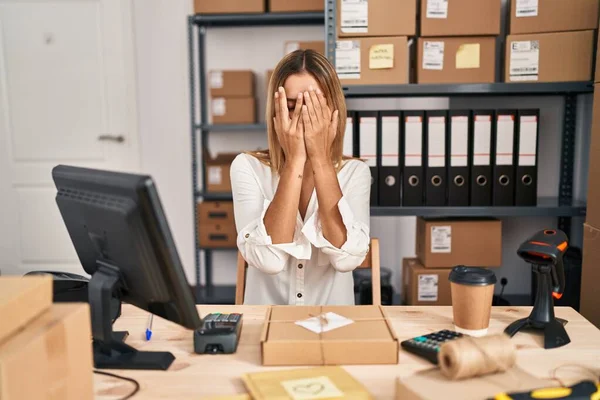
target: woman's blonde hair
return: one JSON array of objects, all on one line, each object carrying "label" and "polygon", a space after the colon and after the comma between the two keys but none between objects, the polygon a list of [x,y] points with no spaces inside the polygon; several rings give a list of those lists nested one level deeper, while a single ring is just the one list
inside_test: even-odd
[{"label": "woman's blonde hair", "polygon": [[332,112],[337,109],[339,121],[336,135],[331,148],[331,158],[337,171],[343,166],[343,145],[347,111],[343,91],[335,70],[326,57],[313,50],[297,50],[282,58],[272,73],[268,87],[266,117],[269,150],[248,153],[258,158],[263,163],[270,166],[275,171],[280,172],[285,164],[285,155],[277,137],[273,121],[275,115],[274,96],[279,87],[283,87],[288,77],[293,75],[306,73],[311,75],[317,82],[323,93]]}]

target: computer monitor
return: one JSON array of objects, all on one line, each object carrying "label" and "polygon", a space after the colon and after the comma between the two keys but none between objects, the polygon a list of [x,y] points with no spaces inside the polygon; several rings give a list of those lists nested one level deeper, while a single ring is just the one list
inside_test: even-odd
[{"label": "computer monitor", "polygon": [[90,275],[89,290],[93,341],[94,363],[97,368],[132,369],[168,369],[175,357],[169,352],[141,352],[123,342],[127,332],[113,332],[110,310],[111,298],[114,292],[124,302],[131,304],[190,329],[197,329],[202,324],[195,305],[193,293],[187,281],[155,186],[150,176],[129,174],[59,165],[53,169],[52,174],[57,189],[56,202],[83,268]]}]

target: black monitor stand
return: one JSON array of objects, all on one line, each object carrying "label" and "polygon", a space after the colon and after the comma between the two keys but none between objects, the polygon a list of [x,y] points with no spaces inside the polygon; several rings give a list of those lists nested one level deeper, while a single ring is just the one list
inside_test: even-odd
[{"label": "black monitor stand", "polygon": [[105,262],[97,261],[98,270],[93,274],[89,284],[89,301],[91,312],[94,362],[95,367],[101,369],[131,369],[154,370],[167,370],[175,358],[171,352],[157,352],[139,351],[123,342],[128,335],[128,332],[112,332],[111,300],[114,292],[120,289],[121,283],[120,273],[118,268]]}]

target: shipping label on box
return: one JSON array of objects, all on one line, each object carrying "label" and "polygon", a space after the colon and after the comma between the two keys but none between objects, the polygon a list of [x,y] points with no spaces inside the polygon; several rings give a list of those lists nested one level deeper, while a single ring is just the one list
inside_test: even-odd
[{"label": "shipping label on box", "polygon": [[539,41],[535,40],[529,41],[516,41],[511,43],[510,48],[510,81],[537,81],[539,72]]},{"label": "shipping label on box", "polygon": [[516,17],[533,17],[538,16],[538,0],[516,0],[515,13]]},{"label": "shipping label on box", "polygon": [[448,0],[426,0],[427,2],[426,13],[426,17],[429,18],[444,19],[448,18]]},{"label": "shipping label on box", "polygon": [[223,83],[224,85],[223,78],[223,72],[221,71],[211,71],[210,74],[210,88],[215,89],[219,89],[223,88]]},{"label": "shipping label on box", "polygon": [[341,0],[341,31],[344,33],[368,33],[368,0]]},{"label": "shipping label on box", "polygon": [[431,253],[451,253],[452,245],[452,226],[431,226]]},{"label": "shipping label on box", "polygon": [[225,98],[216,98],[212,100],[212,112],[213,116],[224,116],[226,113],[226,102]]},{"label": "shipping label on box", "polygon": [[341,40],[336,42],[336,69],[339,79],[360,79],[361,67],[361,54],[360,41],[346,40]]},{"label": "shipping label on box", "polygon": [[439,276],[436,274],[427,274],[423,275],[418,275],[418,301],[430,301],[434,302],[438,301],[438,280]]},{"label": "shipping label on box", "polygon": [[438,41],[424,41],[422,68],[428,70],[443,70],[444,62],[444,42]]}]

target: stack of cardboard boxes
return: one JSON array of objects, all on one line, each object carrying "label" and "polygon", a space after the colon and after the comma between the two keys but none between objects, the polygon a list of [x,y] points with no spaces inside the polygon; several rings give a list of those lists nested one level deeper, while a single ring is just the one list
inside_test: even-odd
[{"label": "stack of cardboard boxes", "polygon": [[600,280],[600,89],[600,63],[597,59],[595,75],[591,137],[589,160],[588,184],[586,221],[584,225],[583,252],[583,260],[581,286],[580,313],[600,329],[600,305],[597,284]]},{"label": "stack of cardboard boxes", "polygon": [[251,124],[256,122],[257,111],[255,93],[255,77],[253,71],[249,70],[211,70],[208,78],[211,100],[211,115],[213,124]]},{"label": "stack of cardboard boxes", "polygon": [[594,45],[595,30],[598,26],[598,12],[599,2],[595,0],[555,0],[533,1],[512,0],[510,6],[510,34],[507,38],[505,60],[505,82],[521,82],[525,81],[546,82],[586,81],[591,79]]},{"label": "stack of cardboard boxes", "polygon": [[500,220],[486,219],[473,220],[463,219],[430,219],[418,218],[416,233],[416,252],[417,258],[408,258],[403,260],[403,288],[402,292],[404,305],[451,305],[450,284],[448,280],[451,269],[458,265],[463,265],[475,267],[500,267],[502,262],[502,226]]},{"label": "stack of cardboard boxes", "polygon": [[195,13],[204,14],[232,14],[255,13],[264,13],[267,11],[274,13],[301,12],[316,12],[324,10],[324,0],[304,0],[300,1],[280,0],[194,0],[194,7]]},{"label": "stack of cardboard boxes", "polygon": [[423,0],[421,4],[421,36],[418,42],[417,83],[490,83],[495,81],[497,37],[500,33],[500,20],[501,0]]},{"label": "stack of cardboard boxes", "polygon": [[409,83],[410,65],[409,43],[408,36],[416,35],[416,0],[382,0],[358,1],[338,0],[337,7],[337,18],[336,69],[342,85],[359,85],[402,84]]},{"label": "stack of cardboard boxes", "polygon": [[2,319],[0,323],[0,399],[5,400],[40,399],[84,400],[93,399],[93,363],[89,305],[76,303],[52,304],[52,277],[0,277],[0,315]]}]

